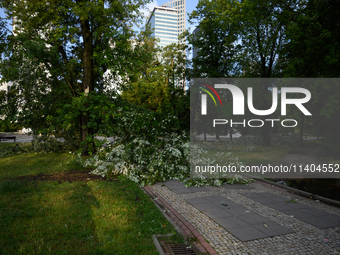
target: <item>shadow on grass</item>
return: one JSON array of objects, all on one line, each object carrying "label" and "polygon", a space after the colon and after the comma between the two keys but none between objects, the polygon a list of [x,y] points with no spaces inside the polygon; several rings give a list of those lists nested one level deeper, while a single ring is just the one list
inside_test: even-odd
[{"label": "shadow on grass", "polygon": [[0,179],[7,178],[13,178],[21,176],[53,173],[67,171],[73,169],[82,169],[74,163],[69,163],[72,158],[70,154],[66,153],[46,153],[48,154],[40,153],[37,154],[33,153],[27,153],[23,154],[10,156],[0,157]]},{"label": "shadow on grass", "polygon": [[65,183],[51,182],[8,180],[0,181],[0,254],[123,254],[158,254],[151,240],[151,234],[174,233],[174,229],[137,185],[124,179],[116,182],[98,181]]},{"label": "shadow on grass", "polygon": [[79,183],[65,183],[59,184],[56,182],[32,182],[13,180],[0,182],[0,194],[1,198],[0,207],[0,226],[1,230],[0,235],[0,254],[97,254],[100,250],[98,244],[98,240],[94,234],[96,228],[92,218],[92,207],[99,206],[99,203],[91,193],[91,188],[86,185]]}]

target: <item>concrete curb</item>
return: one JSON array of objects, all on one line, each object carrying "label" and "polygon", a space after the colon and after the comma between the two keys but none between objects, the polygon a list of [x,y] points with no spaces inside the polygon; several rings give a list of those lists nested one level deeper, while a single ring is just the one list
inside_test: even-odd
[{"label": "concrete curb", "polygon": [[195,239],[193,246],[199,251],[199,254],[204,254],[217,255],[217,253],[211,246],[195,228],[179,213],[163,198],[155,193],[151,186],[143,187],[144,192],[150,196],[153,200],[156,205],[160,210],[163,214],[175,228],[183,236],[185,240]]},{"label": "concrete curb", "polygon": [[160,255],[165,255],[165,253],[164,253],[162,248],[157,238],[158,235],[153,234],[152,237],[154,243]]}]

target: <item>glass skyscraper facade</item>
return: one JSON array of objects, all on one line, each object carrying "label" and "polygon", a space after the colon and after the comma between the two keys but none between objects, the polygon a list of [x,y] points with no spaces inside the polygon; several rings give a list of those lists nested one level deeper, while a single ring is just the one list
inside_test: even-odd
[{"label": "glass skyscraper facade", "polygon": [[178,37],[185,29],[185,0],[173,0],[154,8],[148,19],[147,25],[149,23],[153,31],[152,36],[160,39],[159,46],[163,47],[168,45],[172,43],[184,43],[184,41],[179,41]]},{"label": "glass skyscraper facade", "polygon": [[[176,9],[177,11],[178,32],[178,36],[179,35],[185,30],[186,14],[186,7],[185,0],[172,0],[162,5],[167,7]],[[184,39],[183,41],[179,41],[182,43],[184,43]]]}]

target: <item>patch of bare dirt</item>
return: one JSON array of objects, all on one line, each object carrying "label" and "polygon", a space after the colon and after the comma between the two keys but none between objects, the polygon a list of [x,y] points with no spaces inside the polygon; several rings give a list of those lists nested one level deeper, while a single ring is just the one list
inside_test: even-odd
[{"label": "patch of bare dirt", "polygon": [[86,182],[96,180],[106,180],[106,177],[104,177],[97,175],[89,174],[90,170],[83,171],[75,170],[71,170],[71,171],[56,173],[50,174],[46,174],[30,175],[14,178],[11,180],[18,180],[31,181],[35,180],[40,181],[57,181],[58,183],[65,182]]}]

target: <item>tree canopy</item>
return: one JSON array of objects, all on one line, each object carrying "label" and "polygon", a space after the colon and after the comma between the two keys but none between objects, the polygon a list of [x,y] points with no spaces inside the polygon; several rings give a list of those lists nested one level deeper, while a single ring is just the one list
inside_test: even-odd
[{"label": "tree canopy", "polygon": [[[302,1],[294,0],[289,1],[279,0],[264,1],[260,0],[244,0],[240,1],[228,0],[209,1],[205,0],[200,0],[195,9],[189,16],[189,22],[198,26],[194,34],[187,34],[188,42],[196,49],[197,55],[192,61],[191,77],[196,78],[206,77],[211,78],[245,77],[252,78],[279,78],[283,77],[310,78],[316,78],[339,77],[340,64],[339,59],[340,39],[339,35],[340,21],[338,13],[339,1],[333,0],[306,0]],[[340,152],[339,141],[340,132],[338,128],[340,112],[339,100],[340,96],[338,87],[334,84],[309,83],[301,86],[310,90],[313,96],[313,101],[310,105],[314,113],[312,119],[305,120],[303,116],[298,116],[296,109],[290,109],[290,114],[298,119],[302,125],[295,131],[300,131],[300,136],[307,129],[312,133],[325,138],[328,148],[333,147],[332,151]],[[254,104],[260,109],[269,109],[271,104],[271,88],[273,84],[264,83],[255,87]],[[262,128],[263,144],[270,145],[269,133],[277,130],[265,124]]]},{"label": "tree canopy", "polygon": [[37,1],[3,0],[0,5],[13,20],[13,35],[8,37],[9,41],[1,48],[4,56],[1,62],[1,73],[5,81],[14,81],[14,88],[17,92],[16,106],[19,113],[18,118],[24,126],[30,127],[36,132],[52,132],[58,136],[71,130],[72,136],[77,136],[82,140],[85,154],[92,141],[92,136],[98,128],[98,119],[104,118],[108,108],[113,106],[112,96],[106,96],[112,90],[111,83],[107,81],[105,74],[110,70],[110,81],[124,78],[137,63],[137,57],[133,52],[132,44],[135,33],[131,27],[140,20],[139,9],[147,0],[129,0],[125,1],[109,0],[92,1],[84,0],[49,1],[41,0]]}]

